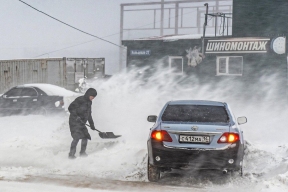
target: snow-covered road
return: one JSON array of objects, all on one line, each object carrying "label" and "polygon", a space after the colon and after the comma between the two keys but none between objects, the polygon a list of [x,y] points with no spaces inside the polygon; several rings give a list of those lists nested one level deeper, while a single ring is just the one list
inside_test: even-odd
[{"label": "snow-covered road", "polygon": [[[1,117],[0,120],[1,127],[0,132],[0,149],[1,153],[0,160],[0,177],[1,181],[0,190],[15,192],[20,187],[26,191],[34,191],[42,185],[49,185],[48,189],[57,189],[59,191],[72,191],[71,187],[96,189],[100,190],[141,191],[173,191],[177,190],[186,191],[193,189],[195,191],[210,191],[213,189],[220,191],[228,191],[232,190],[237,191],[288,191],[288,146],[283,141],[283,145],[278,145],[276,142],[268,145],[258,142],[252,142],[247,145],[245,160],[246,160],[245,173],[244,177],[226,175],[213,171],[207,171],[195,172],[187,170],[183,171],[174,171],[171,173],[165,173],[158,184],[152,184],[147,182],[146,173],[146,162],[147,154],[145,143],[138,142],[133,139],[124,136],[115,140],[104,140],[99,137],[97,133],[90,130],[93,140],[89,142],[87,152],[90,155],[86,158],[78,158],[74,160],[67,159],[71,138],[68,125],[68,116],[56,116],[50,117],[32,115],[28,116],[19,116]],[[90,191],[86,189],[82,191]]]},{"label": "snow-covered road", "polygon": [[[288,112],[283,104],[275,104],[272,93],[268,92],[263,97],[261,102],[244,100],[239,97],[223,94],[228,90],[227,85],[211,90],[209,86],[194,86],[190,88],[181,88],[168,80],[156,87],[154,78],[144,86],[139,86],[139,82],[130,80],[129,76],[125,75],[112,78],[104,83],[93,82],[89,85],[97,89],[98,95],[93,102],[93,116],[96,128],[105,131],[112,131],[123,136],[117,139],[101,139],[96,132],[89,130],[93,141],[89,141],[87,150],[88,158],[67,159],[71,140],[68,122],[68,114],[64,116],[47,116],[35,115],[0,117],[0,191],[13,192],[20,188],[25,192],[34,192],[43,187],[47,191],[94,191],[192,191],[235,191],[243,192],[250,191],[288,191],[288,147],[287,136]],[[170,173],[164,173],[160,182],[156,184],[147,182],[146,168],[147,164],[147,155],[146,142],[151,124],[146,121],[147,115],[157,115],[163,104],[172,99],[204,99],[228,102],[237,116],[244,116],[248,117],[248,123],[242,126],[245,138],[248,142],[246,151],[244,176],[242,178],[237,175],[223,175],[213,171],[174,171]]]}]

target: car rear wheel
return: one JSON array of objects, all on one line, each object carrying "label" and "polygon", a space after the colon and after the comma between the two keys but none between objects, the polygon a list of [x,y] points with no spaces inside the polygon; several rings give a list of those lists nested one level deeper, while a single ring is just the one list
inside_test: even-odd
[{"label": "car rear wheel", "polygon": [[39,110],[39,114],[45,116],[48,114],[46,109],[44,108],[40,108]]},{"label": "car rear wheel", "polygon": [[240,176],[242,177],[243,175],[243,167],[241,167],[239,171]]},{"label": "car rear wheel", "polygon": [[[231,170],[231,176],[233,176],[238,175],[242,177],[243,175],[243,165],[244,164],[240,165],[240,168],[235,170]],[[243,161],[242,162],[243,164]]]},{"label": "car rear wheel", "polygon": [[243,158],[241,165],[240,166],[239,175],[242,177],[244,175],[243,170],[245,166],[245,163]]},{"label": "car rear wheel", "polygon": [[148,159],[147,168],[148,176],[148,180],[151,182],[157,182],[160,178],[160,169],[158,167],[154,166],[149,163],[149,157]]}]

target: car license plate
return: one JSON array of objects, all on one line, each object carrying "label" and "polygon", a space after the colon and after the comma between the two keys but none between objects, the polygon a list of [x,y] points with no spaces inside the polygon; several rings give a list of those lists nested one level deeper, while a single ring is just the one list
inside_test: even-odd
[{"label": "car license plate", "polygon": [[183,143],[183,142],[190,143],[210,143],[210,137],[208,136],[198,136],[184,135],[180,135],[179,141]]}]

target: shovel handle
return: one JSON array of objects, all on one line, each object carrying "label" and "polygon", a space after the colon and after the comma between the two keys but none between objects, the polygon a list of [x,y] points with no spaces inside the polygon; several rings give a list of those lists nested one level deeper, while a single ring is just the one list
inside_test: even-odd
[{"label": "shovel handle", "polygon": [[[87,124],[84,124],[87,126],[91,128],[91,126]],[[102,132],[96,129],[94,129],[100,133],[102,133]]]}]

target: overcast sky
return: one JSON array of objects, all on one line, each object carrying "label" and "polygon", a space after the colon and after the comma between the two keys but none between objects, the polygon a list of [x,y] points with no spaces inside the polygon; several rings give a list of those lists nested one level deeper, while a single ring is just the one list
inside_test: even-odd
[{"label": "overcast sky", "polygon": [[[106,74],[112,74],[118,71],[118,66],[117,64],[119,56],[118,47],[102,41],[73,29],[42,14],[17,0],[0,0],[1,4],[0,9],[1,26],[0,35],[0,60],[26,58],[69,57],[90,57],[92,58],[105,57],[106,61]],[[23,1],[40,10],[56,18],[82,30],[89,33],[108,40],[119,45],[120,15],[120,3],[145,2],[145,0],[23,0]],[[56,50],[75,45],[77,46],[59,51],[55,52]],[[49,52],[53,52],[42,56],[36,57]]]},{"label": "overcast sky", "polygon": [[[119,70],[119,47],[97,39],[93,37],[80,32],[52,19],[17,0],[0,0],[1,4],[0,9],[1,26],[0,35],[0,60],[26,58],[43,58],[82,57],[97,58],[104,57],[106,60],[106,74],[113,74]],[[120,44],[119,36],[120,28],[120,3],[127,3],[150,2],[159,2],[162,0],[22,0],[39,10],[44,12],[58,19],[79,29],[112,42],[116,44]],[[127,12],[124,16],[124,25],[128,27],[139,27],[148,24],[153,24],[153,14],[147,14],[147,12],[142,12],[136,17],[134,12]],[[143,37],[151,36],[145,31],[137,31],[138,36]],[[193,16],[191,12],[183,16],[188,18],[186,22],[190,23]],[[128,36],[131,38],[134,35],[126,31],[124,38]],[[157,25],[159,25],[160,15],[159,13],[156,19]],[[166,2],[172,0],[165,0]]]}]

